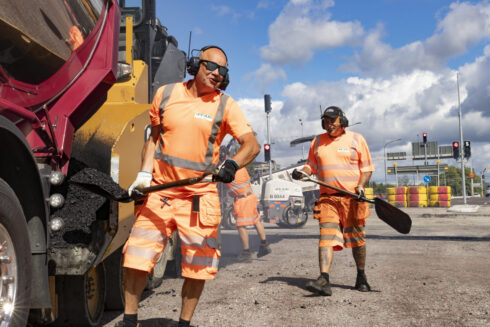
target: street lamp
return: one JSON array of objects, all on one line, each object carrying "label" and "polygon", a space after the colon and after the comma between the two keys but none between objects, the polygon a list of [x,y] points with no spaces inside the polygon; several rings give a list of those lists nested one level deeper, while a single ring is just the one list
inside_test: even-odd
[{"label": "street lamp", "polygon": [[387,175],[386,171],[387,171],[386,163],[387,159],[386,154],[386,147],[387,145],[401,140],[401,138],[393,140],[392,140],[385,143],[384,148],[384,169],[385,185],[387,184]]},{"label": "street lamp", "polygon": [[[303,139],[303,122],[301,118],[300,117],[299,121],[301,125],[301,136]],[[302,145],[302,158],[304,161],[304,142]]]}]

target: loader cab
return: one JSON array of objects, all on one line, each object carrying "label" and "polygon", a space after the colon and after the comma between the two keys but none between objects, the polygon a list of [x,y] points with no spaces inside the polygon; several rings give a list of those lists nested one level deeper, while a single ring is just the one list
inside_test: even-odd
[{"label": "loader cab", "polygon": [[172,36],[168,35],[166,27],[162,25],[160,21],[156,16],[156,0],[118,0],[121,11],[121,18],[119,42],[119,62],[126,62],[126,17],[133,17],[132,36],[132,60],[142,60],[148,67],[148,97],[151,101],[156,90],[161,86],[165,84],[183,81],[185,77],[186,65],[186,53],[178,49],[178,41]]}]

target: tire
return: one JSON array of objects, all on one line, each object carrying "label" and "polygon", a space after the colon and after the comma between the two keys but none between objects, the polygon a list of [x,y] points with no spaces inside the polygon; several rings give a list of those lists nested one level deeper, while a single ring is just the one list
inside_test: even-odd
[{"label": "tire", "polygon": [[8,298],[12,299],[14,311],[10,312],[3,312],[2,322],[2,326],[26,326],[30,305],[32,274],[32,265],[28,231],[25,217],[19,201],[14,192],[4,180],[0,179],[0,244],[4,245],[0,251],[0,255],[11,262],[0,263],[0,276],[3,280],[12,277],[11,281],[4,282],[0,295],[0,299],[9,302]]},{"label": "tire", "polygon": [[231,207],[224,210],[224,213],[222,221],[222,226],[226,229],[236,229],[236,219],[234,215],[233,214],[234,210],[233,207]]},{"label": "tire", "polygon": [[112,253],[109,257],[105,259],[103,263],[105,271],[106,281],[106,287],[105,310],[124,310],[125,303],[124,294],[124,269],[122,266],[123,260],[122,247]]},{"label": "tire", "polygon": [[182,259],[180,241],[179,236],[177,231],[174,231],[169,242],[172,246],[169,253],[169,258],[167,263],[167,267],[164,275],[170,277],[177,278],[181,277],[182,270],[181,263]]},{"label": "tire", "polygon": [[283,226],[289,228],[300,228],[304,226],[306,224],[308,217],[307,211],[302,211],[298,213],[295,213],[293,209],[289,206],[284,210],[283,215],[281,221],[281,226]]},{"label": "tire", "polygon": [[171,241],[168,241],[164,251],[162,252],[153,269],[151,273],[147,275],[147,281],[145,289],[150,290],[154,289],[158,287],[162,284],[168,261],[173,245]]},{"label": "tire", "polygon": [[53,326],[88,327],[92,327],[99,326],[101,320],[104,312],[105,294],[105,273],[103,264],[99,264],[95,268],[91,268],[87,273],[81,276],[59,276],[56,287],[59,297],[59,318],[54,322]]}]

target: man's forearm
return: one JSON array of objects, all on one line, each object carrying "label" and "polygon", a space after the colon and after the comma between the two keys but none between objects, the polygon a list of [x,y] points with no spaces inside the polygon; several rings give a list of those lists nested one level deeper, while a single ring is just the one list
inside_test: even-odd
[{"label": "man's forearm", "polygon": [[372,175],[372,172],[364,172],[366,173],[362,173],[359,181],[358,186],[366,187],[364,186],[367,185]]}]

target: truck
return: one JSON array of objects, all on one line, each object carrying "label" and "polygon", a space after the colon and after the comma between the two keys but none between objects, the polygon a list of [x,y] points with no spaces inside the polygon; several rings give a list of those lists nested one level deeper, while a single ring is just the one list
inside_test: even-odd
[{"label": "truck", "polygon": [[[0,326],[46,325],[59,326],[98,326],[105,309],[122,309],[124,305],[121,260],[121,250],[135,218],[135,204],[111,201],[70,183],[71,176],[86,168],[92,168],[109,175],[123,188],[127,188],[134,179],[139,168],[141,149],[149,131],[148,111],[152,97],[158,87],[166,83],[182,81],[185,77],[186,55],[156,16],[155,0],[128,1],[104,0],[57,0],[43,1],[15,0],[2,2],[0,13],[0,191]],[[178,259],[176,238],[174,236],[148,280],[147,287],[156,287],[162,280],[167,261]]]}]

